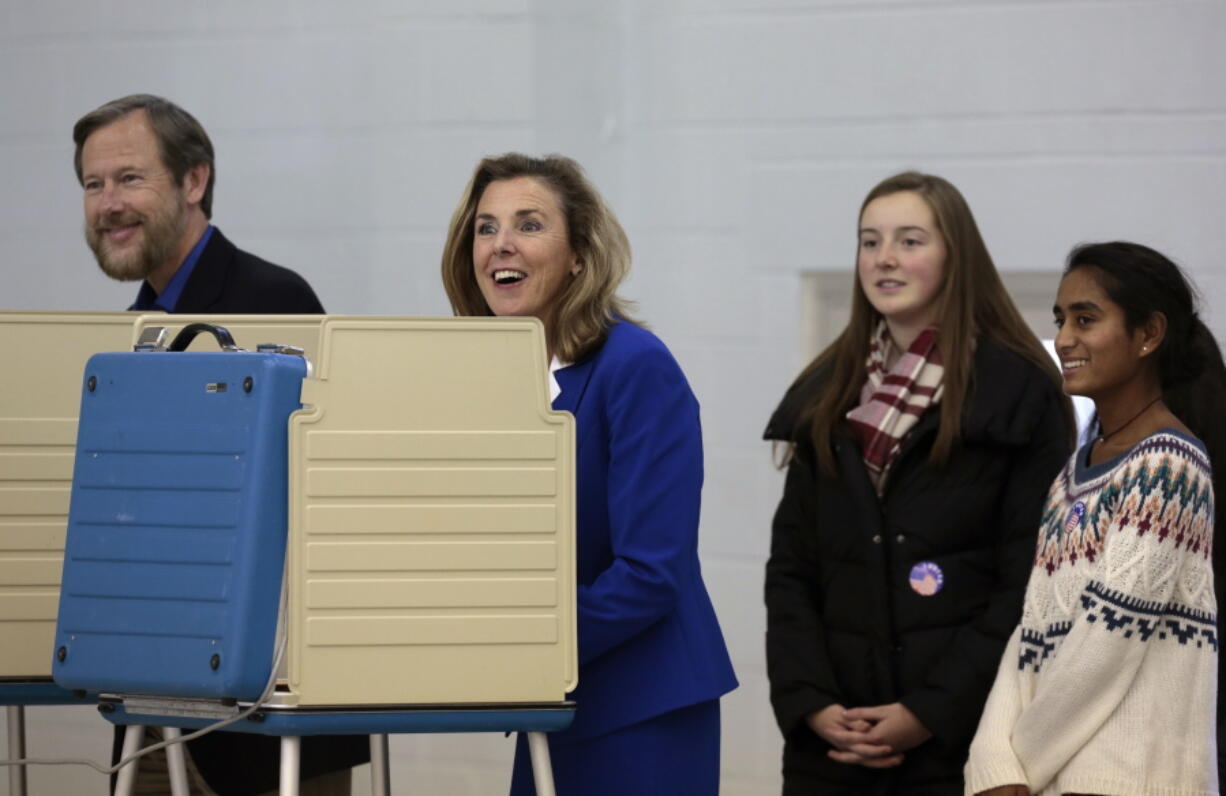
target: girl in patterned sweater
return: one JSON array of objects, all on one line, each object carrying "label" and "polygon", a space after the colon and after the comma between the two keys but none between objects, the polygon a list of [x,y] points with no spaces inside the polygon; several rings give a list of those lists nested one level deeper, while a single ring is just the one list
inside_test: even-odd
[{"label": "girl in patterned sweater", "polygon": [[966,793],[998,796],[1041,794],[1217,794],[1219,782],[1215,725],[1219,653],[1213,573],[1214,487],[1210,453],[1221,451],[1222,422],[1212,421],[1226,397],[1226,368],[1214,338],[1195,313],[1192,291],[1179,269],[1161,254],[1135,243],[1085,245],[1072,251],[1054,308],[1066,392],[1092,397],[1097,407],[1098,435],[1075,453],[1053,484],[1045,507],[1021,622],[1011,637],[972,746],[966,769]]}]

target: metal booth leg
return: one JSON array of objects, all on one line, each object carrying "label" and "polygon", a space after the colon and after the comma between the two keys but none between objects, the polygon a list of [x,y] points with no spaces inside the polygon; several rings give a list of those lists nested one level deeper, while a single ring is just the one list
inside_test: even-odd
[{"label": "metal booth leg", "polygon": [[371,734],[370,739],[372,796],[390,796],[389,740],[388,734]]},{"label": "metal booth leg", "polygon": [[[24,706],[16,705],[9,705],[7,711],[8,760],[25,759],[25,725]],[[24,765],[9,766],[9,796],[26,796],[26,770]]]},{"label": "metal booth leg", "polygon": [[[136,777],[140,763],[138,758],[117,771],[116,782],[114,796],[132,796]],[[144,734],[144,725],[126,725],[120,760],[125,759],[139,750],[143,742]]]},{"label": "metal booth leg", "polygon": [[555,796],[555,792],[548,744],[545,734],[541,732],[528,732],[527,735],[537,796]]},{"label": "metal booth leg", "polygon": [[[172,796],[189,796],[189,790],[184,747],[183,743],[173,743],[165,747],[166,760]],[[179,739],[182,734],[180,729],[176,727],[164,727],[162,730],[164,739],[168,741]]]},{"label": "metal booth leg", "polygon": [[300,766],[300,738],[295,736],[282,736],[281,741],[281,759],[279,796],[299,796]]}]

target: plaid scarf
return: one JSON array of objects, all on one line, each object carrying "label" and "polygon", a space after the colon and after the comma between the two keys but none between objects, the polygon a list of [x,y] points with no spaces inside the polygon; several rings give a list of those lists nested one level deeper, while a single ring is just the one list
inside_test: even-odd
[{"label": "plaid scarf", "polygon": [[902,441],[929,406],[939,403],[943,390],[943,365],[936,342],[937,327],[932,325],[919,334],[907,351],[900,356],[888,373],[884,370],[887,352],[892,343],[886,323],[881,320],[872,339],[866,365],[867,379],[860,393],[860,405],[848,412],[846,416],[861,445],[866,468],[879,496],[883,494],[887,476],[900,451]]}]

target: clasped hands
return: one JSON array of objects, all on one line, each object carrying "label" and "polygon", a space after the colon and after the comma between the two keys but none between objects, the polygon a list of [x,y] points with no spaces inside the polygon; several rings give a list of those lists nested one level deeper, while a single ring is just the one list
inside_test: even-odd
[{"label": "clasped hands", "polygon": [[905,752],[919,745],[931,737],[931,733],[910,710],[898,702],[884,705],[847,709],[836,703],[805,717],[808,727],[834,747],[827,753],[831,758],[841,763],[864,766],[868,768],[887,768],[899,765],[903,761]]}]

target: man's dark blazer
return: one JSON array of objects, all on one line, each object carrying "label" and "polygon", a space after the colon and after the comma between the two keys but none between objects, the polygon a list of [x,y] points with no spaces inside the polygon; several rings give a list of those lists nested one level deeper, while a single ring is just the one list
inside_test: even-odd
[{"label": "man's dark blazer", "polygon": [[219,229],[215,227],[175,306],[175,313],[288,314],[323,314],[324,308],[306,280],[293,271],[271,263],[239,249],[224,236]]},{"label": "man's dark blazer", "polygon": [[[306,280],[293,271],[266,261],[239,249],[224,236],[219,229],[215,227],[174,308],[177,313],[271,314],[323,314],[324,308]],[[238,796],[276,790],[279,779],[280,741],[277,737],[218,731],[188,743],[193,760],[210,787],[223,796]],[[352,767],[369,761],[369,741],[367,736],[309,736],[302,739],[301,756],[301,776],[303,780],[328,772]],[[123,733],[117,729],[115,755],[119,753]]]}]

